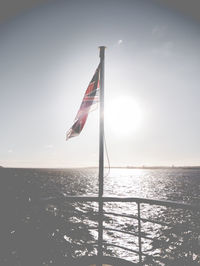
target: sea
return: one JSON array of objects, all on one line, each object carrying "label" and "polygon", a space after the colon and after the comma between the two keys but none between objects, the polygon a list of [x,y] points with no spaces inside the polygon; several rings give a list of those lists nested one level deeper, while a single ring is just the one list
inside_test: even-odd
[{"label": "sea", "polygon": [[[94,202],[83,203],[79,202],[69,203],[66,196],[98,196],[98,169],[94,168],[66,169],[28,169],[0,168],[0,186],[2,211],[1,228],[1,239],[3,247],[0,257],[0,265],[10,266],[41,265],[66,265],[68,258],[74,258],[86,255],[97,255],[98,221],[98,204]],[[142,252],[147,255],[142,256],[145,265],[200,265],[200,212],[146,204],[141,204],[141,218],[145,219],[141,222],[142,240]],[[181,202],[196,205],[200,205],[200,168],[157,168],[153,169],[111,168],[109,171],[106,167],[104,182],[104,196],[134,197]],[[137,214],[137,204],[133,202],[129,203],[118,203],[113,202],[104,204],[105,217],[104,222],[104,254],[125,259],[137,263],[139,259],[137,252],[139,248],[138,233],[138,220],[134,218]]]}]

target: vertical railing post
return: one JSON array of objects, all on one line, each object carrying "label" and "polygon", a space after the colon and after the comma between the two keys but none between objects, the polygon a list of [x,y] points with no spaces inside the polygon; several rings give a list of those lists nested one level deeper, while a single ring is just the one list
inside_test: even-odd
[{"label": "vertical railing post", "polygon": [[141,223],[140,208],[140,202],[137,202],[138,208],[138,238],[139,252],[139,261],[141,264],[142,260],[142,249],[141,234]]}]

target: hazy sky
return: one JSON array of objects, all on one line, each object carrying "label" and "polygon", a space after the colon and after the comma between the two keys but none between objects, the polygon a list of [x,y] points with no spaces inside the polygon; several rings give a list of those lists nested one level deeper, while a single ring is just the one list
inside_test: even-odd
[{"label": "hazy sky", "polygon": [[78,1],[58,1],[30,10],[0,26],[0,78],[1,82],[0,93],[0,119],[1,123],[0,144],[0,165],[16,167],[70,167],[93,166],[98,165],[98,112],[91,113],[84,129],[79,137],[65,141],[65,134],[72,124],[79,107],[86,88],[99,62],[98,45],[106,45],[105,82],[105,90],[107,117],[105,131],[111,165],[200,165],[200,144],[199,140],[200,126],[200,107],[199,103],[200,95],[199,83],[200,77],[200,24],[180,14],[157,5],[149,0],[98,1],[94,0]]}]

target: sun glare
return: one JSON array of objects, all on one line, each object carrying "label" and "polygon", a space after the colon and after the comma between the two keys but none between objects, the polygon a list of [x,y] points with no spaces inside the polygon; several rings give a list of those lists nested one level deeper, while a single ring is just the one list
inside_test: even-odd
[{"label": "sun glare", "polygon": [[140,128],[142,123],[143,113],[141,108],[138,102],[132,98],[126,97],[120,97],[122,98],[117,98],[110,102],[105,107],[105,119],[107,130],[111,131],[113,133],[117,136],[122,137],[129,136]]}]

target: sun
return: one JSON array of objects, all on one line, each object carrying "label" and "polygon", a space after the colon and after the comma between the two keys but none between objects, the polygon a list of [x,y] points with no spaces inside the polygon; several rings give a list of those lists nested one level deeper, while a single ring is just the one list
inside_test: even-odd
[{"label": "sun", "polygon": [[121,98],[116,98],[106,104],[105,109],[105,121],[107,130],[112,132],[113,133],[117,136],[122,137],[130,136],[141,128],[142,123],[143,119],[143,112],[139,102],[130,97],[119,97]]}]

